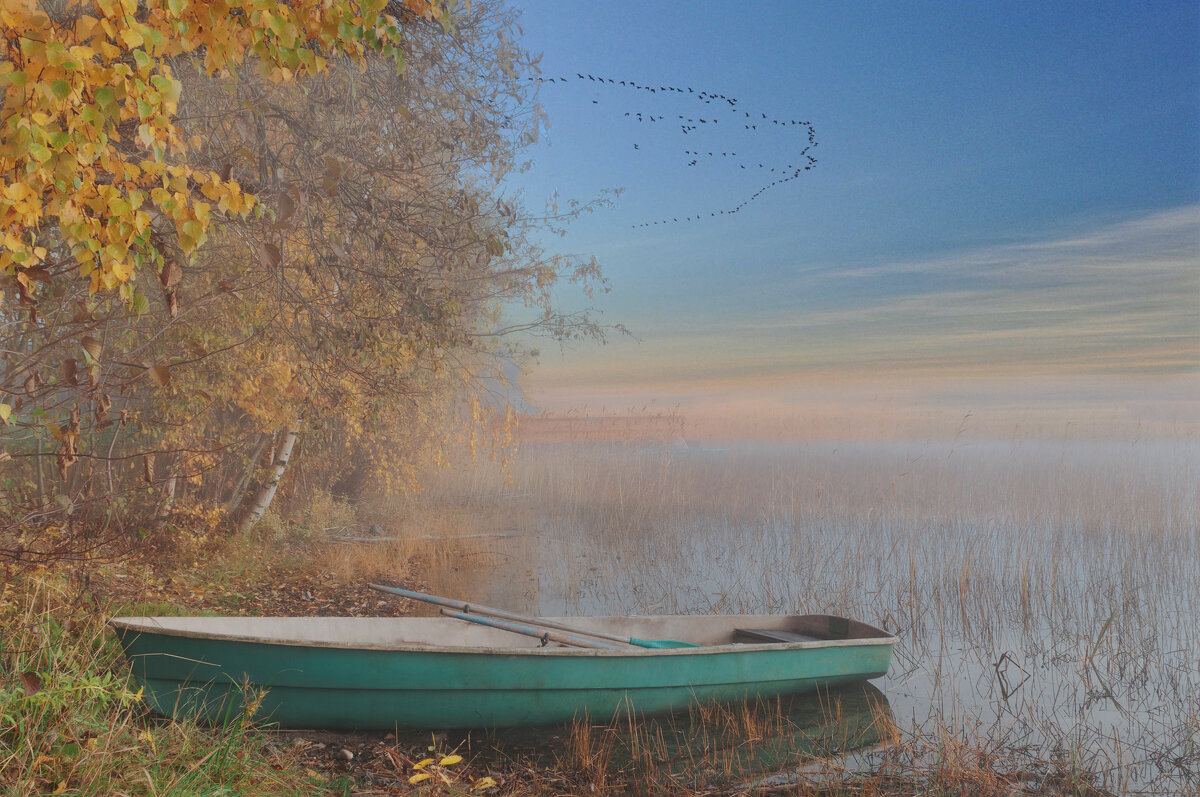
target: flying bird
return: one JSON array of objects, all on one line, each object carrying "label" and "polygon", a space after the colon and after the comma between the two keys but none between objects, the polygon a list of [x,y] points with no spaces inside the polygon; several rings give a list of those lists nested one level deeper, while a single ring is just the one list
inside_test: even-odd
[{"label": "flying bird", "polygon": [[[766,163],[758,163],[757,167],[777,177],[732,207],[725,207],[709,213],[709,217],[738,213],[770,189],[799,178],[803,172],[813,169],[817,161],[808,151],[817,145],[815,131],[810,122],[795,119],[785,120],[771,118],[767,113],[760,113],[761,121],[771,120],[772,127],[802,126],[807,137],[807,146],[798,154],[803,157],[801,165],[781,164],[770,166]],[[658,85],[658,87],[586,73],[575,72],[576,79],[604,82],[654,94],[668,92],[691,95],[709,105],[715,100],[722,100],[728,105],[730,113],[737,114],[739,99],[722,93],[696,89],[691,86]],[[699,130],[698,125],[719,124],[720,118],[692,118],[678,113],[681,134],[686,135]],[[663,218],[630,226],[639,228],[653,225],[697,221],[703,219],[703,212],[681,217]],[[624,118],[635,117],[639,122],[648,121],[654,123],[666,119],[665,114],[638,112],[623,112]],[[565,76],[546,77],[531,75],[524,78],[539,85],[566,83],[570,80]],[[698,167],[700,152],[685,148],[686,167]],[[754,114],[743,110],[743,131],[757,133],[757,124],[749,121]],[[725,150],[719,152],[724,159],[737,158],[738,152]],[[734,160],[729,164],[738,163],[738,170],[746,170],[755,165]],[[633,150],[640,152],[640,143],[633,143]],[[707,152],[707,157],[715,157],[717,150]],[[591,104],[599,104],[598,98],[591,98]],[[773,144],[772,151],[784,148]]]}]

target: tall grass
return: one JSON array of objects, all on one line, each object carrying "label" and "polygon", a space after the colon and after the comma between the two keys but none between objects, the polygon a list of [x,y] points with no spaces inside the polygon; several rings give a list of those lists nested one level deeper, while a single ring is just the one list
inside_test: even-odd
[{"label": "tall grass", "polygon": [[265,737],[250,724],[254,701],[248,700],[248,710],[223,727],[201,727],[191,723],[160,720],[149,716],[118,652],[114,637],[104,631],[103,612],[72,597],[57,578],[34,576],[4,587],[0,600],[0,794],[21,797],[38,794],[93,795],[305,795],[319,793],[324,788],[265,747]]},{"label": "tall grass", "polygon": [[[525,446],[507,472],[486,463],[447,475],[432,486],[412,518],[424,536],[452,538],[424,544],[431,586],[533,612],[579,614],[813,612],[850,615],[892,630],[903,639],[884,689],[906,734],[1009,742],[1101,772],[1109,788],[1196,788],[1200,774],[1200,445],[1190,442],[956,441],[943,443],[747,445],[708,450],[645,445],[575,444]],[[491,540],[477,536],[490,529],[504,533]]]}]

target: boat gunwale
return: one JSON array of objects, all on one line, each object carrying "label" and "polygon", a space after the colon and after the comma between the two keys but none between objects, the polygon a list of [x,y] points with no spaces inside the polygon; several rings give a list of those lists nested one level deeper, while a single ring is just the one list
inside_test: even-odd
[{"label": "boat gunwale", "polygon": [[[884,636],[795,642],[731,643],[682,648],[653,648],[631,647],[626,649],[555,647],[496,647],[407,642],[390,644],[350,643],[331,641],[270,638],[246,634],[216,633],[164,627],[148,627],[135,621],[182,619],[187,617],[161,616],[110,617],[108,626],[131,632],[216,641],[295,647],[392,652],[414,652],[448,654],[481,654],[510,656],[627,657],[722,654],[732,652],[781,651],[899,644],[899,637],[865,623],[860,624]],[[410,619],[405,617],[373,618],[347,618],[330,616],[306,618],[294,617],[266,617],[253,619],[381,619],[397,620]],[[777,615],[781,617],[799,618],[813,615]],[[703,615],[682,615],[679,617],[703,617]]]}]

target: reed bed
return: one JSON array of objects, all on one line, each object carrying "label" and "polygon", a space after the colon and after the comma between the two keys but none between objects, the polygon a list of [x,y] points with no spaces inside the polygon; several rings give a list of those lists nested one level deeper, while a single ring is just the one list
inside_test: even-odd
[{"label": "reed bed", "polygon": [[1020,749],[1035,760],[1064,762],[1097,773],[1099,787],[1119,792],[1193,792],[1200,787],[1200,518],[1200,445],[1191,441],[1015,441],[697,446],[594,443],[526,445],[507,470],[486,462],[435,479],[409,517],[426,539],[412,551],[424,557],[430,587],[531,612],[575,614],[814,612],[849,615],[894,631],[901,637],[891,673],[881,684],[908,750],[947,751],[946,739],[958,739],[973,749]]}]

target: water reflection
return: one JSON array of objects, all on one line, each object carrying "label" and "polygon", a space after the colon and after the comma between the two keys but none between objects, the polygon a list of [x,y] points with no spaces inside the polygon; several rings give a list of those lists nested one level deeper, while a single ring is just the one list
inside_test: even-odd
[{"label": "water reflection", "polygon": [[1200,770],[1200,749],[1195,743],[1200,694],[1200,448],[1194,440],[1125,443],[1014,441],[1006,442],[732,445],[719,452],[594,445],[525,447],[510,474],[472,474],[442,488],[440,506],[457,507],[451,530],[420,569],[430,590],[530,614],[567,615],[830,613],[859,619],[900,634],[889,676],[882,681],[906,734],[940,736],[944,730],[986,742],[1017,739],[1043,759],[1070,753],[1114,783],[1171,790]]}]

